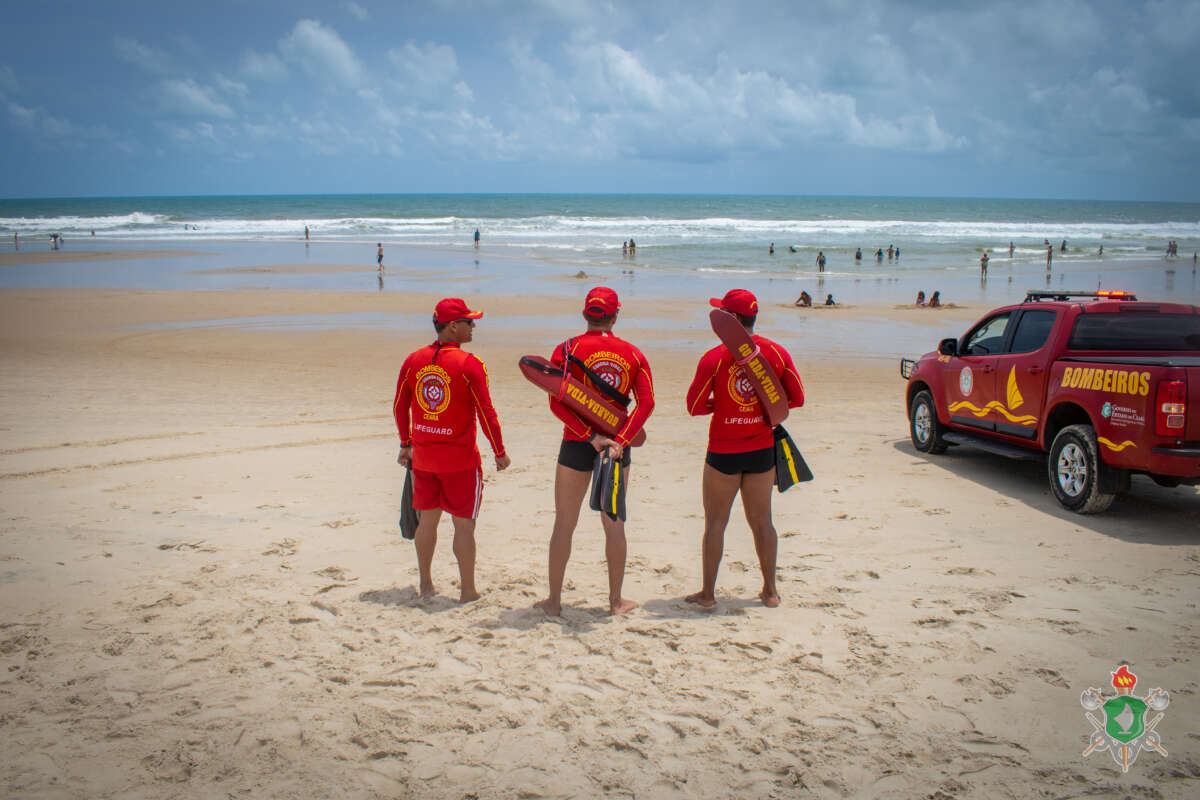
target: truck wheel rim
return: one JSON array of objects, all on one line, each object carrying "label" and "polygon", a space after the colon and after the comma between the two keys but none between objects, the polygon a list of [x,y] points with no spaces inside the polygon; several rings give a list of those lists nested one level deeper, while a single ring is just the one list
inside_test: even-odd
[{"label": "truck wheel rim", "polygon": [[922,443],[927,442],[930,435],[931,423],[931,416],[929,408],[925,403],[919,403],[914,415],[914,428],[918,441]]},{"label": "truck wheel rim", "polygon": [[1074,443],[1068,443],[1060,451],[1057,462],[1057,473],[1059,485],[1063,492],[1069,496],[1075,497],[1081,494],[1087,482],[1088,471],[1083,449]]}]

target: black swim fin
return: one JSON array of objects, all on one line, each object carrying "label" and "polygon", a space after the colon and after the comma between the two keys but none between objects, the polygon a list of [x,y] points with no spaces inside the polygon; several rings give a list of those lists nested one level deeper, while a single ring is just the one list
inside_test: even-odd
[{"label": "black swim fin", "polygon": [[415,538],[416,529],[419,523],[420,512],[413,508],[413,480],[411,467],[407,470],[403,486],[401,502],[401,513],[399,525],[403,538],[411,540]]},{"label": "black swim fin", "polygon": [[602,512],[613,520],[626,521],[626,496],[624,475],[621,460],[611,458],[606,449],[597,454],[593,469],[591,489],[589,496],[589,507],[593,510]]},{"label": "black swim fin", "polygon": [[775,484],[780,494],[797,483],[811,481],[814,477],[795,444],[783,426],[779,425],[774,428],[776,469]]}]

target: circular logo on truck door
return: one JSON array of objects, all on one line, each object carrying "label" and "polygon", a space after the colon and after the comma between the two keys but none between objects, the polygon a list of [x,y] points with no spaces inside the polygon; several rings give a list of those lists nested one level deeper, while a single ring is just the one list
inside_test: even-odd
[{"label": "circular logo on truck door", "polygon": [[970,367],[963,367],[960,373],[959,384],[961,393],[965,396],[970,396],[973,389],[973,374]]}]

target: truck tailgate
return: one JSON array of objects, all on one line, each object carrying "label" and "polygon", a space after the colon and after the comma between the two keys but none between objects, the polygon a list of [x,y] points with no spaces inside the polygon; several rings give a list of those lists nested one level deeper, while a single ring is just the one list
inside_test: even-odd
[{"label": "truck tailgate", "polygon": [[1185,431],[1185,440],[1191,442],[1200,442],[1200,366],[1190,366],[1186,368],[1188,393],[1186,406],[1187,410],[1187,415]]}]

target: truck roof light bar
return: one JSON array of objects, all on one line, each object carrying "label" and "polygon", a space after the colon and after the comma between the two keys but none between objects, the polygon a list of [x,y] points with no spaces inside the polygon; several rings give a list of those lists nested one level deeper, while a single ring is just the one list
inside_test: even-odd
[{"label": "truck roof light bar", "polygon": [[1132,301],[1137,301],[1136,297],[1132,292],[1121,290],[1101,290],[1088,292],[1084,291],[1058,290],[1028,290],[1024,302],[1029,303],[1047,301],[1067,301],[1077,298],[1085,298]]}]

